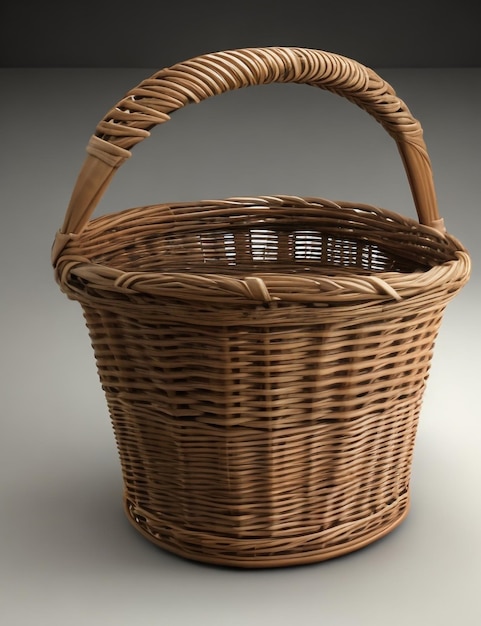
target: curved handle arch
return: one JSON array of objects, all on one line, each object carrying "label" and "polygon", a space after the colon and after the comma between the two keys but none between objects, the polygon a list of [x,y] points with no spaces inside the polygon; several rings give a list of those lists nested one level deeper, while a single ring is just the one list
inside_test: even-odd
[{"label": "curved handle arch", "polygon": [[340,95],[363,109],[377,120],[396,142],[410,186],[419,221],[444,233],[443,221],[439,217],[431,165],[420,124],[390,85],[371,69],[352,59],[332,53],[314,49],[290,47],[268,47],[239,49],[205,54],[160,70],[129,91],[100,121],[87,147],[87,156],[76,182],[62,227],[57,235],[54,253],[56,259],[67,242],[81,233],[119,166],[132,155],[130,150],[149,135],[153,127],[169,120],[172,113],[185,106],[228,91],[250,86],[272,83],[297,83],[311,85]]}]

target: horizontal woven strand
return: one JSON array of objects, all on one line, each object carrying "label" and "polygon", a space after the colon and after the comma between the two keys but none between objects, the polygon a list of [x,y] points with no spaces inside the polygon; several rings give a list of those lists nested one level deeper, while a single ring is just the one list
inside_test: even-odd
[{"label": "horizontal woven strand", "polygon": [[134,507],[127,499],[125,505],[128,516],[137,529],[152,541],[169,550],[188,558],[221,565],[233,565],[239,567],[277,567],[321,561],[359,549],[392,531],[405,517],[409,506],[409,498],[407,493],[400,501],[389,507],[381,515],[370,517],[370,523],[363,521],[340,528],[337,532],[322,532],[274,542],[270,539],[248,541],[219,538],[206,533],[180,529],[166,524],[162,530],[153,531],[141,514],[137,514]]}]

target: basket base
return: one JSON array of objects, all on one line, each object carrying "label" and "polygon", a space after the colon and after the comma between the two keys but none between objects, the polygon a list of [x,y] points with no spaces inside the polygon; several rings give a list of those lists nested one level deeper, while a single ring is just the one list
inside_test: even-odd
[{"label": "basket base", "polygon": [[[405,520],[410,510],[410,495],[409,491],[395,503],[389,506],[389,522],[381,526],[377,523],[372,530],[367,530],[360,537],[359,533],[351,540],[336,544],[324,545],[318,541],[315,548],[311,537],[295,537],[284,543],[289,543],[289,548],[281,551],[277,548],[269,549],[268,542],[264,541],[261,549],[257,548],[254,541],[225,537],[217,538],[213,546],[212,537],[200,532],[181,530],[176,535],[171,531],[164,536],[151,532],[146,524],[135,517],[128,499],[124,496],[124,510],[129,521],[140,534],[154,544],[169,552],[189,560],[229,567],[252,569],[284,567],[314,563],[333,559],[364,548],[389,534]],[[366,520],[364,526],[369,528],[369,520]]]}]

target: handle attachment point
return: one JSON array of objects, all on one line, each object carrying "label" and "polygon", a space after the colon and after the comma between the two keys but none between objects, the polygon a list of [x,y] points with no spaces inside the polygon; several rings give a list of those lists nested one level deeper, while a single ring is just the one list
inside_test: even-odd
[{"label": "handle attachment point", "polygon": [[95,135],[93,135],[90,139],[86,149],[87,153],[114,168],[120,167],[127,159],[131,157],[131,152],[115,144],[109,142]]}]

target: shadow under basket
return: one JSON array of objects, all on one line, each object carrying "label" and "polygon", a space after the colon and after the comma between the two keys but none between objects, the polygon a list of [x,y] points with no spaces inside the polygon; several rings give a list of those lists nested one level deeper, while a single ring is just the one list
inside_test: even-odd
[{"label": "shadow under basket", "polygon": [[[139,126],[136,115],[117,104],[119,122],[110,111],[99,127],[52,255],[60,289],[83,307],[118,446],[125,489],[125,512],[136,529],[155,544],[189,559],[238,567],[273,567],[320,561],[356,550],[387,534],[405,518],[409,507],[409,484],[419,414],[435,341],[445,307],[468,280],[470,264],[466,249],[442,228],[439,216],[420,213],[424,223],[369,205],[287,196],[275,196],[167,204],[136,208],[89,220],[89,214],[106,184],[105,159],[94,151],[102,149],[109,155],[125,152],[124,135],[114,128],[123,122],[134,136]],[[226,57],[231,58],[232,83],[248,60],[257,59],[249,84],[268,82],[258,70],[261,61],[275,76],[328,88],[317,57],[359,70],[359,64],[329,53],[275,48],[208,54],[191,61],[195,88],[199,66],[203,66],[211,91],[215,65],[222,89],[235,88],[226,78]],[[157,75],[160,92],[145,97],[151,126],[152,109],[172,112],[172,91],[181,71],[176,66]],[[139,108],[145,85],[126,97]],[[275,72],[271,66],[281,63],[295,74]],[[368,85],[381,79],[368,70]],[[404,159],[412,183],[414,165]],[[399,145],[406,136],[404,113]],[[413,182],[415,201],[420,194]],[[430,177],[429,160],[423,166]]]}]

